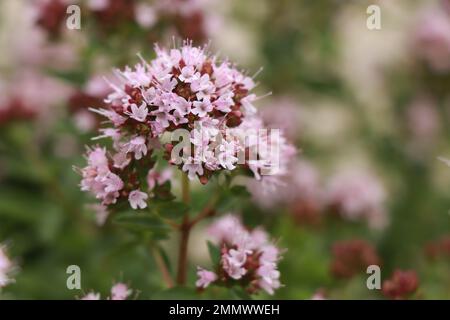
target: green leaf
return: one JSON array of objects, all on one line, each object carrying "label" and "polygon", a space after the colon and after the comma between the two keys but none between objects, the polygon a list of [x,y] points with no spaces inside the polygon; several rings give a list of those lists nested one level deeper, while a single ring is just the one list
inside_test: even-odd
[{"label": "green leaf", "polygon": [[189,206],[181,202],[161,202],[154,205],[153,209],[157,211],[157,213],[163,217],[170,219],[177,219],[183,217],[189,209]]},{"label": "green leaf", "polygon": [[138,213],[132,212],[127,212],[118,215],[114,220],[115,223],[130,229],[140,231],[150,231],[158,235],[165,234],[170,230],[169,226],[163,222],[160,218],[147,214]]},{"label": "green leaf", "polygon": [[231,187],[230,191],[233,195],[241,197],[250,197],[251,195],[248,191],[246,187],[244,186],[238,185]]},{"label": "green leaf", "polygon": [[241,287],[232,287],[231,290],[232,295],[236,297],[237,299],[248,300],[252,300],[251,296]]},{"label": "green leaf", "polygon": [[210,257],[214,265],[218,265],[220,263],[221,255],[220,248],[212,243],[213,242],[208,241],[207,244]]}]

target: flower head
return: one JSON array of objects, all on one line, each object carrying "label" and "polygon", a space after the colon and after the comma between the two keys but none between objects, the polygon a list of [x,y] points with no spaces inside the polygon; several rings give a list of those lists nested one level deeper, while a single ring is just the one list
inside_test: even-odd
[{"label": "flower head", "polygon": [[278,262],[280,258],[280,251],[273,243],[269,242],[268,236],[266,232],[260,228],[249,231],[245,228],[237,217],[232,215],[226,215],[215,222],[209,227],[208,232],[216,241],[221,250],[221,257],[219,265],[217,267],[217,273],[204,273],[209,272],[199,267],[197,286],[203,288],[213,282],[230,283],[236,283],[244,287],[248,292],[253,293],[263,290],[272,295],[281,285],[279,280],[280,274],[277,268]]},{"label": "flower head", "polygon": [[405,299],[415,292],[419,285],[419,280],[417,275],[415,271],[411,270],[405,270],[407,271],[399,270],[395,270],[391,278],[383,282],[382,289],[383,294],[387,297],[394,299]]},{"label": "flower head", "polygon": [[[235,68],[231,63],[226,61],[218,63],[217,58],[206,51],[206,47],[193,47],[191,42],[186,42],[179,48],[165,49],[155,45],[156,58],[150,61],[143,60],[133,68],[127,67],[121,71],[116,72],[120,83],[110,83],[112,91],[105,100],[106,107],[92,110],[106,118],[113,128],[101,129],[102,137],[113,138],[113,148],[107,152],[104,148],[97,147],[88,150],[88,166],[81,170],[83,177],[81,185],[83,191],[90,191],[107,206],[127,197],[132,208],[144,206],[144,195],[133,190],[151,190],[155,184],[154,178],[141,180],[138,178],[153,168],[156,156],[154,151],[159,148],[161,140],[173,133],[173,141],[166,150],[165,158],[187,174],[190,180],[198,178],[202,183],[207,183],[211,176],[224,170],[229,171],[240,169],[244,171],[253,172],[256,179],[260,179],[267,175],[286,174],[286,165],[295,153],[293,148],[286,140],[282,134],[253,134],[249,139],[246,135],[247,131],[264,129],[264,123],[259,119],[253,104],[255,96],[250,92],[254,86],[253,80]],[[189,139],[185,144],[175,138],[178,129],[186,131]],[[98,166],[89,162],[90,155],[96,152],[103,162]],[[178,149],[178,144],[182,144],[181,154],[171,154]]]}]

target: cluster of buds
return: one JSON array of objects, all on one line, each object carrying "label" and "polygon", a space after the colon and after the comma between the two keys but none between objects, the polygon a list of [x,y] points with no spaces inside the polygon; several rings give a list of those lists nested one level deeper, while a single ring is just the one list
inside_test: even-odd
[{"label": "cluster of buds", "polygon": [[0,289],[3,287],[14,281],[11,277],[11,273],[14,271],[15,267],[14,263],[13,263],[7,255],[6,251],[6,247],[2,245],[0,245]]},{"label": "cluster of buds", "polygon": [[209,271],[199,267],[197,274],[199,278],[196,284],[198,288],[205,288],[212,283],[219,285],[229,286],[238,285],[244,288],[248,292],[252,294],[263,290],[272,295],[281,285],[279,279],[280,273],[276,267],[280,258],[280,250],[272,243],[268,239],[267,233],[260,228],[248,231],[237,217],[232,215],[226,215],[215,222],[209,227],[208,232],[217,242],[220,248],[221,257],[219,263],[215,268],[215,272]]},{"label": "cluster of buds", "polygon": [[[268,136],[267,131],[260,132],[264,127],[252,103],[257,97],[249,92],[254,86],[253,80],[236,69],[227,61],[218,64],[215,57],[207,54],[204,48],[193,47],[191,43],[186,43],[179,49],[164,50],[156,46],[157,57],[148,63],[144,60],[133,69],[129,68],[116,72],[120,81],[120,85],[110,84],[114,90],[105,100],[108,108],[92,109],[96,113],[106,117],[114,127],[101,130],[101,137],[113,138],[113,150],[107,153],[105,148],[96,147],[89,149],[87,154],[88,166],[80,170],[83,177],[81,184],[83,191],[90,191],[106,205],[115,203],[117,199],[128,197],[132,208],[144,208],[147,197],[143,168],[147,171],[153,167],[152,153],[161,146],[164,134],[169,133],[173,142],[166,144],[165,148],[169,162],[188,174],[190,179],[197,179],[206,184],[214,173],[234,170],[239,167],[252,172],[258,180],[264,175],[285,173],[288,161],[295,154],[295,150],[280,134]],[[248,131],[257,134],[248,136]]]},{"label": "cluster of buds", "polygon": [[383,294],[387,297],[391,299],[405,299],[409,297],[417,290],[419,283],[418,277],[415,271],[409,270],[410,271],[395,270],[391,278],[383,282],[382,289]]},{"label": "cluster of buds", "polygon": [[370,227],[376,229],[382,229],[387,223],[387,216],[384,207],[386,195],[384,188],[380,181],[373,175],[367,172],[362,172],[354,171],[344,171],[331,178],[325,192],[325,201],[326,205],[331,212],[336,214],[345,219],[352,221],[367,221]]},{"label": "cluster of buds", "polygon": [[331,271],[334,276],[338,278],[350,278],[357,274],[364,273],[369,265],[380,265],[380,259],[374,247],[369,243],[363,240],[357,239],[342,241],[335,243],[332,248],[333,259],[331,265]]},{"label": "cluster of buds", "polygon": [[[126,284],[118,282],[111,289],[111,293],[110,297],[107,298],[107,300],[125,300],[129,297],[130,297],[133,292]],[[81,300],[100,300],[102,296],[98,293],[92,291],[87,294],[83,297],[82,296]]]}]

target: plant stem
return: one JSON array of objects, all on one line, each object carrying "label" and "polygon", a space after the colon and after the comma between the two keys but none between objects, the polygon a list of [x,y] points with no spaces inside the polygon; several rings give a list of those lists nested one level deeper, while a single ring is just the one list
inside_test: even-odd
[{"label": "plant stem", "polygon": [[[191,227],[189,220],[189,212],[187,212],[183,218],[182,224],[180,226],[180,232],[179,253],[178,262],[177,285],[183,285],[186,283],[187,267],[187,262],[188,244]],[[182,199],[185,204],[189,204],[190,200],[190,186],[188,177],[184,172],[182,175]]]},{"label": "plant stem", "polygon": [[190,202],[190,182],[188,177],[187,174],[183,173],[182,174],[182,199],[185,204],[189,204]]},{"label": "plant stem", "polygon": [[157,247],[152,246],[150,250],[155,260],[156,264],[160,271],[162,275],[163,279],[166,284],[168,288],[172,288],[174,284],[171,276],[166,264],[159,251]]},{"label": "plant stem", "polygon": [[[187,267],[187,261],[188,245],[190,233],[193,227],[200,221],[215,214],[214,208],[219,198],[217,194],[212,197],[208,203],[198,215],[194,219],[190,220],[188,212],[186,213],[180,226],[179,225],[180,235],[178,264],[177,283],[179,285],[183,285],[186,283]],[[184,203],[189,204],[190,198],[189,181],[187,175],[183,173],[182,178],[182,198]]]}]

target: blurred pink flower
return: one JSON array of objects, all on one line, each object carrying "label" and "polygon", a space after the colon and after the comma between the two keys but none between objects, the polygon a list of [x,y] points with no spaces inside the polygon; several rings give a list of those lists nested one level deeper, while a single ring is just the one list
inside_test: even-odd
[{"label": "blurred pink flower", "polygon": [[67,100],[73,90],[70,87],[57,80],[31,70],[17,72],[2,90],[6,96],[1,99],[0,112],[0,122],[4,122],[16,119],[38,117],[45,121],[53,120],[58,113],[53,108]]},{"label": "blurred pink flower", "polygon": [[198,267],[197,269],[197,273],[198,279],[196,283],[196,286],[199,288],[205,288],[209,286],[209,284],[217,280],[218,277],[217,276],[214,272],[208,271],[202,268]]},{"label": "blurred pink flower", "polygon": [[441,9],[436,8],[423,13],[419,20],[415,35],[416,53],[427,62],[434,71],[439,72],[446,72],[450,71],[450,15]]},{"label": "blurred pink flower", "polygon": [[140,3],[136,5],[135,14],[135,18],[137,22],[142,28],[147,29],[152,27],[157,23],[158,19],[158,14],[153,6],[150,5],[146,3]]},{"label": "blurred pink flower", "polygon": [[293,162],[288,167],[285,175],[275,178],[278,180],[266,183],[273,178],[271,176],[265,177],[261,180],[248,180],[246,185],[253,198],[254,203],[263,208],[270,209],[279,206],[292,206],[301,202],[305,202],[314,203],[316,207],[320,207],[321,199],[320,177],[318,171],[312,164],[304,160]]},{"label": "blurred pink flower", "polygon": [[85,295],[85,296],[80,299],[82,300],[100,300],[100,293],[90,292],[89,293]]},{"label": "blurred pink flower", "polygon": [[440,128],[440,121],[438,111],[436,108],[436,105],[430,97],[420,96],[413,101],[407,110],[407,122],[409,129],[412,134],[414,139],[421,144],[427,144],[431,143],[435,139],[438,132]]},{"label": "blurred pink flower", "polygon": [[166,182],[170,180],[172,176],[172,171],[170,168],[166,168],[160,172],[153,168],[153,169],[149,170],[148,174],[147,175],[147,182],[149,190],[153,190],[156,185],[162,185]]},{"label": "blurred pink flower", "polygon": [[292,97],[282,97],[280,98],[271,100],[264,106],[260,109],[262,118],[268,128],[284,130],[283,131],[286,137],[291,141],[296,141],[299,137],[303,128],[302,129],[301,114],[301,106]]},{"label": "blurred pink flower", "polygon": [[125,300],[132,294],[132,290],[125,284],[123,283],[116,283],[111,289],[111,300]]},{"label": "blurred pink flower", "polygon": [[3,286],[4,287],[14,281],[11,277],[11,273],[12,273],[15,267],[14,263],[11,261],[7,254],[6,250],[6,246],[0,244],[0,290]]},{"label": "blurred pink flower", "polygon": [[92,204],[87,207],[93,210],[95,214],[96,222],[98,226],[103,226],[105,223],[109,215],[109,211],[108,211],[107,207],[101,204]]},{"label": "blurred pink flower", "polygon": [[338,214],[347,219],[352,221],[364,219],[368,221],[370,227],[377,228],[383,228],[387,222],[386,212],[384,207],[386,198],[385,189],[379,180],[370,173],[356,170],[351,171],[350,170],[337,173],[331,178],[326,189],[325,196],[325,202],[332,210],[336,210]]}]

